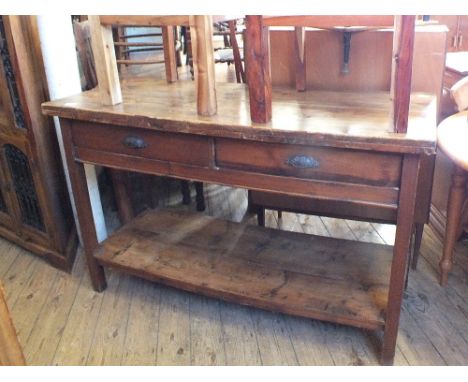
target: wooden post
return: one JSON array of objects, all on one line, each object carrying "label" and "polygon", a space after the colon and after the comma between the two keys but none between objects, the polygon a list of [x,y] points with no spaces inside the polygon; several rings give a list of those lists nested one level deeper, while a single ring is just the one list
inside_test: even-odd
[{"label": "wooden post", "polygon": [[408,124],[408,119],[411,89],[412,67],[414,38],[415,20],[415,16],[403,15],[405,16],[395,16],[395,20],[393,46],[393,55],[392,78],[391,92],[393,103],[393,120],[394,132],[401,133],[406,133]]},{"label": "wooden post", "polygon": [[405,283],[405,278],[409,255],[409,251],[414,221],[414,214],[416,203],[417,184],[420,162],[420,158],[415,155],[405,155],[403,162],[401,187],[398,205],[397,226],[394,245],[387,305],[381,359],[381,363],[385,365],[392,365],[394,359],[403,294]]},{"label": "wooden post", "polygon": [[249,90],[250,108],[251,118],[254,123],[266,123],[270,121],[272,116],[272,101],[271,97],[272,91],[271,86],[269,42],[268,27],[264,27],[262,16],[246,16],[246,42],[245,57],[247,80]]},{"label": "wooden post", "polygon": [[440,286],[447,286],[448,277],[453,265],[453,252],[455,247],[459,224],[460,226],[461,215],[466,194],[466,187],[468,179],[468,173],[462,168],[456,165],[455,164],[452,177],[447,207],[447,218],[445,236],[443,246],[443,255],[439,265],[440,269]]},{"label": "wooden post", "polygon": [[305,51],[305,27],[295,27],[295,49],[296,71],[296,91],[306,91],[306,74]]},{"label": "wooden post", "polygon": [[117,64],[112,31],[112,26],[102,26],[100,20],[100,16],[89,16],[88,17],[90,27],[91,41],[99,90],[101,98],[101,102],[105,105],[114,105],[122,102],[122,98]]},{"label": "wooden post", "polygon": [[16,331],[10,316],[2,285],[0,284],[0,366],[23,366],[26,364],[22,350],[17,337]]},{"label": "wooden post", "polygon": [[231,19],[228,23],[229,25],[229,29],[230,41],[233,52],[233,56],[234,60],[236,76],[237,83],[245,83],[246,81],[245,74],[241,58],[238,44],[236,34],[236,21]]},{"label": "wooden post", "polygon": [[212,17],[204,15],[189,16],[191,35],[191,40],[194,70],[197,89],[197,110],[199,115],[208,116],[215,115],[217,111],[217,107],[215,83],[214,53],[212,40],[213,32]]},{"label": "wooden post", "polygon": [[131,221],[135,216],[132,206],[131,200],[128,192],[127,185],[127,179],[126,172],[121,170],[109,169],[109,172],[114,192],[115,199],[117,207],[119,218],[122,224],[125,224]]},{"label": "wooden post", "polygon": [[164,59],[165,63],[166,77],[167,82],[170,83],[176,82],[178,78],[175,47],[174,32],[174,26],[163,26],[162,28],[163,45]]},{"label": "wooden post", "polygon": [[107,285],[104,269],[93,256],[93,252],[98,245],[98,241],[96,227],[94,223],[93,212],[89,193],[87,185],[87,180],[83,163],[76,162],[73,155],[73,146],[71,132],[71,124],[69,120],[64,119],[60,119],[65,152],[65,156],[69,171],[71,184],[74,194],[77,211],[78,222],[81,232],[83,249],[85,254],[92,284],[94,289],[99,292],[104,290]]}]

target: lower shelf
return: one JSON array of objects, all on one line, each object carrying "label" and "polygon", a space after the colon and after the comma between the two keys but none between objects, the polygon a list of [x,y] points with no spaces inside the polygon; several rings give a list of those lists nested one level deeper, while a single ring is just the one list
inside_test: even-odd
[{"label": "lower shelf", "polygon": [[167,210],[153,210],[145,213],[126,225],[102,243],[95,252],[95,256],[100,264],[120,269],[132,274],[178,288],[238,303],[300,316],[370,329],[378,329],[384,326],[393,247],[276,230],[230,222],[203,215]]}]

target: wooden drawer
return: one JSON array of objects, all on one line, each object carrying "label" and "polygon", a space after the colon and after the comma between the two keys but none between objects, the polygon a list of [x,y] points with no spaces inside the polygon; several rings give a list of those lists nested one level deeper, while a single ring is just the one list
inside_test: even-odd
[{"label": "wooden drawer", "polygon": [[211,143],[209,138],[185,134],[159,132],[142,129],[81,122],[73,122],[72,127],[72,133],[74,145],[79,148],[89,149],[142,158],[178,163],[189,164],[199,166],[208,166],[211,162]]},{"label": "wooden drawer", "polygon": [[392,154],[333,148],[316,147],[297,145],[286,145],[222,139],[217,139],[215,145],[216,149],[216,166],[223,168],[229,168],[243,170],[256,171],[265,174],[350,183],[357,183],[375,186],[392,187],[399,187],[402,162],[401,156],[397,154]]}]

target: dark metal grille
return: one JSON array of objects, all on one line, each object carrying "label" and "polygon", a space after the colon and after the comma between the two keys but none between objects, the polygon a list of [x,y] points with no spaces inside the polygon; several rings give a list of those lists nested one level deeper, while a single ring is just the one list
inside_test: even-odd
[{"label": "dark metal grille", "polygon": [[26,128],[24,113],[21,105],[17,86],[10,58],[6,37],[3,20],[3,16],[0,16],[0,53],[4,69],[7,84],[13,109],[14,116],[15,122],[16,127],[21,128]]},{"label": "dark metal grille", "polygon": [[34,184],[27,157],[24,153],[13,145],[8,144],[4,146],[6,159],[10,170],[14,188],[16,193],[21,212],[22,222],[39,230],[45,231],[43,220]]}]

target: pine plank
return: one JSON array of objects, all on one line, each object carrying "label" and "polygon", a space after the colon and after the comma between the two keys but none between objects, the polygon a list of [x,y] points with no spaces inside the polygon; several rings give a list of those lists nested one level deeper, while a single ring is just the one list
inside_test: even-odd
[{"label": "pine plank", "polygon": [[39,259],[32,254],[28,253],[21,248],[17,247],[18,254],[12,264],[4,275],[3,282],[7,301],[10,307],[13,306],[21,292],[27,283],[34,275],[34,271],[40,261]]},{"label": "pine plank", "polygon": [[268,312],[264,312],[256,309],[252,309],[252,316],[255,327],[262,365],[267,366],[285,366],[298,365],[298,361],[285,323],[283,315]]},{"label": "pine plank", "polygon": [[374,334],[372,333],[364,333],[358,329],[326,323],[326,342],[330,353],[333,359],[335,365],[340,366],[380,365],[377,358],[378,349],[373,346],[374,343],[368,338]]},{"label": "pine plank", "polygon": [[281,218],[277,218],[279,228],[282,230],[296,232],[303,232],[303,230],[298,218],[298,214],[294,213],[286,212],[282,212],[282,216]]},{"label": "pine plank", "polygon": [[303,366],[310,365],[333,366],[334,362],[327,346],[325,328],[327,324],[319,321],[311,320],[289,316],[284,318],[287,327],[289,331],[291,340],[299,365]]},{"label": "pine plank", "polygon": [[159,365],[175,366],[190,365],[191,354],[190,345],[190,324],[189,301],[189,294],[171,288],[161,287],[161,300],[158,331],[158,340],[157,363]]},{"label": "pine plank", "polygon": [[[449,276],[448,288],[446,289],[448,294],[452,293],[457,295],[460,301],[459,306],[464,310],[465,314],[468,312],[468,271],[461,266],[458,258],[468,254],[468,250],[461,253],[456,252],[464,247],[457,244],[455,255],[455,264]],[[437,284],[438,282],[440,271],[439,264],[442,254],[442,243],[435,236],[430,227],[424,231],[424,240],[421,247],[422,247],[421,252],[433,269],[434,274]]]},{"label": "pine plank", "polygon": [[[94,334],[103,300],[105,292],[100,293],[93,290],[89,274],[85,269],[82,280],[65,326],[53,360],[51,364],[55,365],[72,366],[82,366],[86,365],[88,356],[94,339]],[[115,272],[108,272],[108,280],[110,285],[114,285],[116,280],[116,276]],[[80,249],[76,257],[85,257],[81,249]]]},{"label": "pine plank", "polygon": [[160,306],[161,288],[157,285],[141,279],[134,278],[131,285],[132,291],[131,302],[128,321],[125,338],[124,351],[122,361],[122,365],[129,366],[151,366],[156,364],[156,357],[158,337],[159,314]]},{"label": "pine plank", "polygon": [[190,364],[208,366],[224,365],[226,361],[222,330],[222,326],[220,316],[220,312],[219,301],[196,295],[191,293],[190,298],[190,341],[191,357]]},{"label": "pine plank", "polygon": [[226,365],[237,366],[251,366],[255,365],[259,366],[262,364],[259,351],[255,329],[251,315],[252,308],[245,307],[220,301],[220,311],[223,333],[224,344],[226,357]]},{"label": "pine plank", "polygon": [[[438,351],[445,362],[449,365],[465,365],[468,358],[468,343],[463,337],[463,333],[456,329],[449,319],[447,319],[437,307],[431,302],[430,295],[426,295],[422,290],[421,282],[418,282],[418,275],[412,275],[409,286],[405,292],[405,307],[410,315],[411,315],[425,333],[430,333],[429,340]],[[465,323],[466,330],[468,328],[468,319]]]},{"label": "pine plank", "polygon": [[[59,271],[48,264],[41,260],[37,259],[38,263],[22,291],[13,305],[10,305],[11,314],[17,330],[19,339],[21,344],[25,344],[36,324],[37,319],[46,302],[48,296],[53,286],[57,279]],[[24,351],[27,362],[29,357],[28,349],[24,349]]]},{"label": "pine plank", "polygon": [[395,239],[396,227],[395,225],[386,224],[372,223],[372,225],[376,231],[385,243],[389,245],[393,245]]},{"label": "pine plank", "polygon": [[122,357],[125,351],[124,346],[126,336],[129,313],[131,292],[132,279],[129,275],[118,274],[117,278],[112,286],[108,287],[104,294],[102,304],[94,333],[94,337],[87,360],[87,364],[100,366],[107,365],[117,366],[121,364]]},{"label": "pine plank", "polygon": [[[377,246],[364,243],[352,242],[282,231],[270,230],[252,226],[246,227],[238,224],[201,215],[164,210],[156,210],[142,215],[103,242],[95,254],[99,262],[129,271],[154,281],[158,281],[183,289],[241,303],[286,313],[372,328],[380,327],[382,323],[388,268],[392,255],[392,248],[388,246]],[[295,252],[294,258],[288,255]]]},{"label": "pine plank", "polygon": [[386,244],[383,239],[382,239],[374,228],[371,223],[366,222],[349,220],[345,220],[346,223],[350,228],[353,234],[356,238],[356,240],[366,242],[381,244]]},{"label": "pine plank", "polygon": [[411,365],[418,366],[442,366],[446,364],[438,351],[430,341],[430,333],[426,333],[420,328],[419,324],[408,312],[405,304],[403,304],[400,319],[399,332],[397,342],[400,350]]},{"label": "pine plank", "polygon": [[330,236],[328,231],[325,225],[322,220],[319,216],[299,214],[299,221],[302,227],[303,232],[309,234],[317,235],[322,236]]},{"label": "pine plank", "polygon": [[320,217],[331,237],[332,237],[350,240],[355,240],[356,238],[351,229],[346,223],[345,220],[326,217]]},{"label": "pine plank", "polygon": [[51,365],[58,345],[61,339],[64,328],[69,316],[71,308],[74,302],[82,279],[85,271],[85,264],[83,256],[80,256],[75,264],[73,271],[71,275],[60,271],[56,280],[54,281],[53,286],[48,295],[43,308],[40,313],[26,344],[28,350],[27,355],[28,365]]},{"label": "pine plank", "polygon": [[3,280],[4,274],[8,271],[18,255],[19,247],[12,243],[0,238],[0,280]]}]

